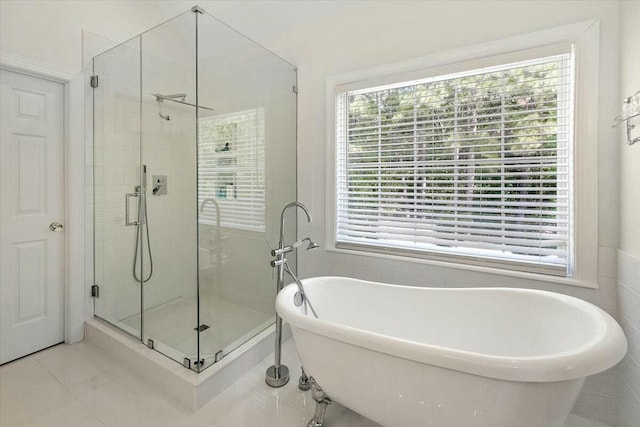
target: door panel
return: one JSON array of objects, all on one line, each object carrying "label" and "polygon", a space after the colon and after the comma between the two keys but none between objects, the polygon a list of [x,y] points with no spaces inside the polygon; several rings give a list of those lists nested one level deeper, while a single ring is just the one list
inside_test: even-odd
[{"label": "door panel", "polygon": [[48,227],[53,222],[64,222],[63,194],[63,88],[61,84],[1,69],[0,79],[1,127],[0,146],[0,364],[60,342],[64,341],[64,231],[55,232]]},{"label": "door panel", "polygon": [[17,312],[15,318],[15,325],[19,325],[29,321],[42,319],[46,317],[46,267],[45,262],[47,254],[46,247],[46,240],[14,244],[14,252],[13,256],[17,261],[17,295],[18,303],[16,306]]}]

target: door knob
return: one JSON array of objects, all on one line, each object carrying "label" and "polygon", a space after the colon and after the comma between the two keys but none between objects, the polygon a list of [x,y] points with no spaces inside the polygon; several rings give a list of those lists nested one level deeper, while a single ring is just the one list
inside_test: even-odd
[{"label": "door knob", "polygon": [[52,222],[49,226],[50,230],[56,232],[54,231],[59,231],[63,230],[64,227],[63,224],[62,224],[58,222]]}]

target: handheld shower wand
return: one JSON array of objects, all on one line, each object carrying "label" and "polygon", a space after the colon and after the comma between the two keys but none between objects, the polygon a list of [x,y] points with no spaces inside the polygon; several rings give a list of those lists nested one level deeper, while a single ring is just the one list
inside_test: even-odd
[{"label": "handheld shower wand", "polygon": [[[138,207],[136,237],[133,268],[133,273],[134,279],[142,284],[150,280],[153,274],[153,260],[150,242],[147,207],[146,189],[147,181],[147,166],[142,164],[141,185],[136,187],[136,193],[139,198]],[[145,234],[146,231],[146,246],[149,257],[149,272],[147,277],[142,276],[138,278],[137,268],[139,259],[142,255],[140,249],[141,234]],[[144,229],[140,227],[144,225]]]}]

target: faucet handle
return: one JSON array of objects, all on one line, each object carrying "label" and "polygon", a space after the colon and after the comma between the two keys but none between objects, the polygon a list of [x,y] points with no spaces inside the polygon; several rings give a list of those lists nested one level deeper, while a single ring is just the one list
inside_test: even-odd
[{"label": "faucet handle", "polygon": [[286,249],[288,248],[284,247],[286,248],[282,248],[272,249],[271,251],[271,255],[274,256],[278,256],[286,254],[287,253]]},{"label": "faucet handle", "polygon": [[296,247],[297,246],[289,245],[282,248],[273,249],[270,254],[273,256],[281,256],[293,251]]},{"label": "faucet handle", "polygon": [[270,263],[271,267],[277,267],[283,265],[286,261],[286,259],[282,258],[284,259],[280,259],[272,260]]}]

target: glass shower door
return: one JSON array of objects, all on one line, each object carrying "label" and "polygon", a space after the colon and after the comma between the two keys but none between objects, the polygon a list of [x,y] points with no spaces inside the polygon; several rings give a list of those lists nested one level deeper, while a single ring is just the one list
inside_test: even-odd
[{"label": "glass shower door", "polygon": [[197,252],[196,146],[195,125],[196,120],[195,29],[195,13],[187,12],[146,32],[141,35],[141,162],[146,165],[147,179],[145,183],[148,220],[148,231],[150,252],[146,259],[148,269],[143,290],[143,340],[146,345],[151,340],[153,349],[190,368],[198,369],[197,341],[198,337]]},{"label": "glass shower door", "polygon": [[95,315],[129,333],[150,347],[182,364],[197,364],[198,315],[197,288],[197,227],[195,107],[195,15],[187,12],[94,58],[94,75],[98,75],[98,87],[94,89],[94,268],[95,282],[99,287],[99,297],[94,299]]},{"label": "glass shower door", "polygon": [[[279,241],[279,220],[281,209],[296,198],[296,68],[207,13],[190,10],[94,58],[94,73],[100,79],[94,93],[94,248],[95,282],[100,288],[100,296],[94,300],[95,315],[124,330],[157,351],[198,372],[220,360],[273,324],[276,281],[272,274],[270,250]],[[295,238],[295,217],[287,219],[286,237]],[[294,253],[288,259],[295,269]]]},{"label": "glass shower door", "polygon": [[138,76],[140,71],[140,39],[137,37],[93,58],[93,73],[98,76],[98,87],[94,89],[94,195],[94,282],[99,288],[99,298],[94,299],[95,315],[117,326],[137,338],[141,339],[141,288],[139,278],[143,273],[142,263],[138,263],[135,272],[134,267],[136,240],[138,236],[137,218],[140,178],[140,80],[131,76]]},{"label": "glass shower door", "polygon": [[[198,152],[197,179],[199,246],[198,258],[199,310],[199,325],[209,326],[200,332],[199,353],[206,367],[230,353],[274,323],[276,285],[271,266],[270,245],[278,244],[280,212],[285,205],[296,199],[296,70],[292,65],[206,12],[198,16],[198,85],[199,103],[197,148]],[[293,214],[288,223],[287,238],[295,238],[295,218]]]}]

